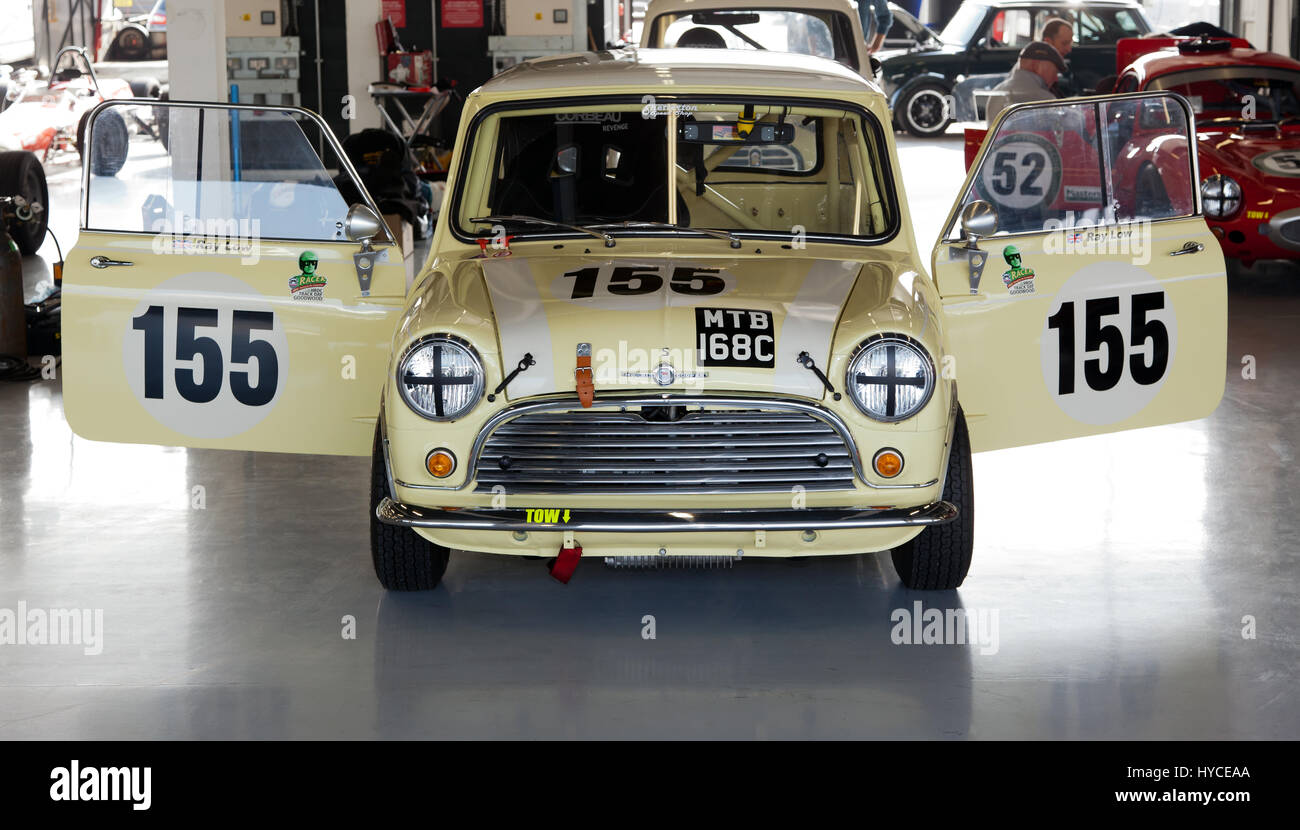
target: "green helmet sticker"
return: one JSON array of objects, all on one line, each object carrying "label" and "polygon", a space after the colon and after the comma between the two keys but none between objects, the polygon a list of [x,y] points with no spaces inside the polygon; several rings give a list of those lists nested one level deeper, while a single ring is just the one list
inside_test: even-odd
[{"label": "green helmet sticker", "polygon": [[327,283],[326,278],[317,272],[319,262],[316,254],[310,250],[301,252],[298,262],[300,273],[289,279],[290,294],[294,300],[320,301],[324,299],[324,290]]},{"label": "green helmet sticker", "polygon": [[1008,245],[1003,248],[1003,256],[1011,269],[1003,273],[1003,282],[1011,295],[1028,294],[1035,294],[1035,274],[1034,269],[1023,266],[1021,250],[1014,245]]}]

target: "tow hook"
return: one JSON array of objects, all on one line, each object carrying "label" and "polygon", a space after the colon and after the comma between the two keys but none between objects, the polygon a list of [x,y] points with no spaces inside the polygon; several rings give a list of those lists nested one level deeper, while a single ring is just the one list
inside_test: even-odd
[{"label": "tow hook", "polygon": [[566,531],[564,535],[564,541],[557,557],[549,568],[550,575],[558,581],[564,584],[568,584],[577,566],[582,555],[582,547],[577,544],[572,531]]}]

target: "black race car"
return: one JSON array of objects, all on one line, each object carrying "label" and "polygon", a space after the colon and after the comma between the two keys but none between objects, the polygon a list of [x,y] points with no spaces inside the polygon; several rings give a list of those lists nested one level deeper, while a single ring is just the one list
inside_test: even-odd
[{"label": "black race car", "polygon": [[918,137],[940,136],[956,115],[950,96],[956,83],[972,76],[1009,73],[1024,45],[1040,37],[1043,25],[1052,18],[1068,19],[1074,26],[1073,49],[1066,58],[1071,71],[1059,81],[1064,94],[1082,94],[1094,90],[1098,81],[1115,73],[1116,43],[1120,38],[1140,36],[1153,30],[1137,0],[966,0],[939,36],[939,41],[908,52],[879,52],[882,67],[878,76],[890,98],[896,126]]}]

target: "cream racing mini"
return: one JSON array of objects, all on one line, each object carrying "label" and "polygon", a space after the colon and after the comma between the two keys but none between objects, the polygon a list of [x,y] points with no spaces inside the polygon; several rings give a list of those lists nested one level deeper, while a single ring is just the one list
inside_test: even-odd
[{"label": "cream racing mini", "polygon": [[[537,59],[500,74],[466,99],[448,189],[428,260],[409,286],[383,223],[318,118],[300,109],[169,103],[170,148],[138,138],[118,176],[86,175],[82,234],[68,261],[64,291],[65,405],[73,429],[89,439],[277,452],[371,454],[372,554],[379,579],[387,589],[431,589],[443,576],[452,549],[556,558],[551,571],[565,581],[582,556],[621,564],[890,552],[905,586],[941,590],[961,585],[972,560],[973,516],[972,452],[1201,418],[1215,408],[1224,388],[1226,323],[1223,260],[1200,212],[1194,169],[1164,176],[1180,192],[1154,206],[1125,205],[1112,123],[1124,112],[1159,113],[1163,143],[1194,140],[1188,103],[1167,92],[1011,107],[994,124],[927,263],[917,252],[884,97],[875,84],[832,60],[788,54],[696,49],[629,50]],[[1089,170],[1053,148],[1091,146]],[[1154,158],[1195,167],[1195,153]]]}]

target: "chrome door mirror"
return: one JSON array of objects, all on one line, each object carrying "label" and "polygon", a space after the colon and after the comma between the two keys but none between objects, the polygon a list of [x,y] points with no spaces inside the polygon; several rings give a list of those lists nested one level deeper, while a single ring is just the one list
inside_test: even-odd
[{"label": "chrome door mirror", "polygon": [[381,220],[369,206],[361,204],[354,204],[350,208],[346,216],[344,224],[344,233],[351,242],[367,243],[381,234],[384,226]]},{"label": "chrome door mirror", "polygon": [[977,239],[991,236],[997,232],[998,226],[998,217],[996,209],[991,203],[979,199],[966,205],[960,215],[960,223],[962,231],[966,238],[968,247],[974,247]]}]

